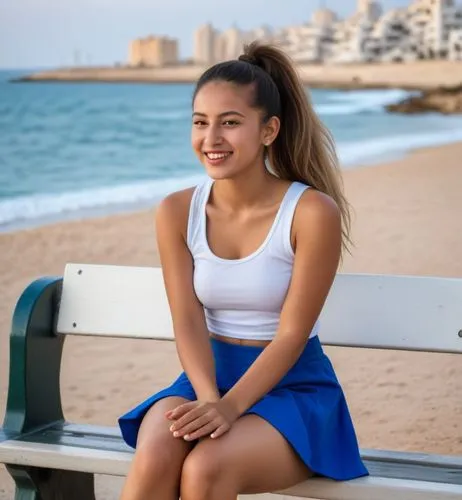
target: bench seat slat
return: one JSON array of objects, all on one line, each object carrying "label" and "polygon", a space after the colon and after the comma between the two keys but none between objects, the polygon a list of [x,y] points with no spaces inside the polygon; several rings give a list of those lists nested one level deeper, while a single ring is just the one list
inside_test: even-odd
[{"label": "bench seat slat", "polygon": [[[458,332],[462,330],[462,319],[459,312],[462,301],[462,279],[411,276],[365,275],[337,274],[321,315],[321,341],[327,345],[457,353],[462,353],[462,339]],[[57,326],[57,331],[62,334],[144,338],[163,340],[174,340],[172,323],[161,270],[156,268],[83,264],[68,264],[65,269],[62,294]]]},{"label": "bench seat slat", "polygon": [[420,464],[429,464],[435,467],[445,467],[459,469],[462,471],[462,456],[454,455],[441,455],[416,452],[409,452],[388,450],[371,449],[362,450],[361,456],[368,461],[379,460],[383,462],[404,463],[419,465]]},{"label": "bench seat slat", "polygon": [[[402,463],[419,465],[425,465],[433,467],[444,467],[449,469],[462,470],[462,456],[452,455],[441,455],[425,453],[375,449],[361,449],[361,457],[369,462],[378,461],[385,463],[392,462],[397,464]],[[121,437],[119,428],[112,426],[103,426],[83,424],[79,424],[64,422],[55,425],[41,432],[47,436],[48,442],[53,442],[57,444],[59,437],[67,439],[74,436],[77,442],[83,438],[89,438],[93,441],[112,442],[121,441],[120,449],[131,450],[131,448],[124,444]],[[31,433],[30,438],[33,440],[39,440],[44,443],[43,438]],[[9,439],[5,436],[4,440]],[[56,434],[55,438],[52,436]]]},{"label": "bench seat slat", "polygon": [[[412,500],[460,500],[462,496],[462,485],[403,479],[372,476],[346,482],[337,482],[321,478],[315,478],[283,492],[286,495],[308,495],[319,499],[340,500],[369,500],[373,498],[377,500],[401,499]],[[122,476],[126,475],[132,458],[132,453],[94,449],[85,448],[63,444],[52,444],[9,440],[0,444],[0,458],[2,462],[11,464],[35,466],[39,465],[43,467]]]},{"label": "bench seat slat", "polygon": [[462,496],[462,486],[458,485],[446,484],[369,476],[348,482],[335,482],[320,478],[312,479],[280,493],[291,496],[300,496],[308,498],[316,498],[320,500],[460,500]]},{"label": "bench seat slat", "polygon": [[[69,453],[69,461],[76,454],[76,460],[72,467],[78,470],[85,465],[79,464],[77,458],[86,453],[90,461],[95,453],[100,453],[107,458],[107,466],[112,462],[114,467],[113,474],[117,474],[119,464],[123,454],[129,462],[132,456],[133,450],[124,443],[117,427],[111,427],[64,423],[59,423],[48,428],[21,437],[16,440],[7,440],[0,445],[0,460],[10,459],[15,448],[19,453],[23,446],[28,449],[37,448],[36,458],[40,461],[35,465],[41,465],[47,456],[46,450],[66,449]],[[361,454],[372,476],[379,477],[458,484],[462,486],[462,457],[454,456],[444,456],[394,451],[376,450],[361,450]],[[40,455],[40,449],[45,451]]]},{"label": "bench seat slat", "polygon": [[71,433],[83,436],[89,436],[114,437],[121,440],[121,435],[119,427],[114,426],[107,426],[83,424],[78,424],[70,422],[62,422],[54,425],[48,428],[49,431],[58,432]]},{"label": "bench seat slat", "polygon": [[[28,440],[40,442],[70,444],[72,439],[75,444],[87,439],[95,442],[100,441],[104,443],[109,443],[107,450],[125,450],[130,452],[133,450],[123,442],[119,428],[112,426],[99,426],[93,425],[69,423],[59,423],[37,433],[33,433],[27,437],[23,437],[22,440]],[[390,450],[368,449],[361,449],[361,457],[370,464],[374,462],[378,462],[384,464],[391,463],[399,466],[399,464],[423,466],[434,468],[440,468],[456,471],[462,473],[462,457],[454,455],[442,455],[412,452]],[[113,442],[115,448],[111,448]]]},{"label": "bench seat slat", "polygon": [[31,444],[35,443],[70,446],[79,448],[100,449],[109,452],[123,452],[132,455],[133,451],[119,436],[109,435],[104,435],[97,433],[92,433],[78,434],[70,432],[54,430],[50,429],[40,433],[28,435],[21,438],[22,442]]}]

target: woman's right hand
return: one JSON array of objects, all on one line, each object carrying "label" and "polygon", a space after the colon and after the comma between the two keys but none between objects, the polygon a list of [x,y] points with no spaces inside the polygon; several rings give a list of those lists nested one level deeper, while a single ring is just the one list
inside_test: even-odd
[{"label": "woman's right hand", "polygon": [[235,420],[239,417],[238,412],[226,401],[222,399],[216,401],[208,402],[196,401],[185,403],[166,413],[167,418],[174,421],[170,429],[174,437],[182,438],[188,441],[192,441],[198,439],[208,436],[212,438],[217,438],[227,432],[231,427]]}]

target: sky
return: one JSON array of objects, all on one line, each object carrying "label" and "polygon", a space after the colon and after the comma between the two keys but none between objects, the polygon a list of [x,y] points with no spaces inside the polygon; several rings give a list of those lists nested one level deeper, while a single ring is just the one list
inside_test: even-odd
[{"label": "sky", "polygon": [[[171,36],[179,40],[181,58],[192,56],[193,32],[198,26],[210,21],[217,29],[225,29],[234,25],[246,30],[264,24],[274,27],[305,23],[309,20],[313,11],[323,3],[343,17],[353,14],[357,1],[351,0],[196,0],[0,0],[0,69],[45,68],[76,64],[94,64],[109,65],[126,62],[128,58],[128,48],[130,40],[151,34]],[[381,4],[386,9],[408,5],[410,0],[382,0]]]}]

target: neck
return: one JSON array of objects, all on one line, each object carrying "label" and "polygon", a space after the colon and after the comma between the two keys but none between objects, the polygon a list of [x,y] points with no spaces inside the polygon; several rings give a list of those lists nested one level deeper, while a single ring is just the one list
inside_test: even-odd
[{"label": "neck", "polygon": [[256,205],[261,204],[262,200],[267,199],[271,196],[273,184],[277,183],[277,178],[264,168],[260,169],[254,169],[249,172],[245,172],[245,174],[234,178],[215,181],[213,192],[214,202],[223,208],[232,211],[236,211],[252,207]]}]

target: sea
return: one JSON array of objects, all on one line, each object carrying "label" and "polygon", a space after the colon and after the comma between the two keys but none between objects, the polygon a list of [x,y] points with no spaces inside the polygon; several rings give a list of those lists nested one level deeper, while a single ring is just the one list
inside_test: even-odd
[{"label": "sea", "polygon": [[[32,71],[0,71],[0,233],[67,220],[131,211],[151,206],[168,193],[200,182],[206,176],[190,147],[192,84],[24,83],[11,83],[12,79]],[[346,169],[392,160],[415,148],[445,144],[462,140],[462,117],[431,114],[409,116],[385,112],[384,105],[404,99],[409,93],[400,89],[344,91],[312,89],[310,93],[316,111],[334,136],[342,167]]]}]

